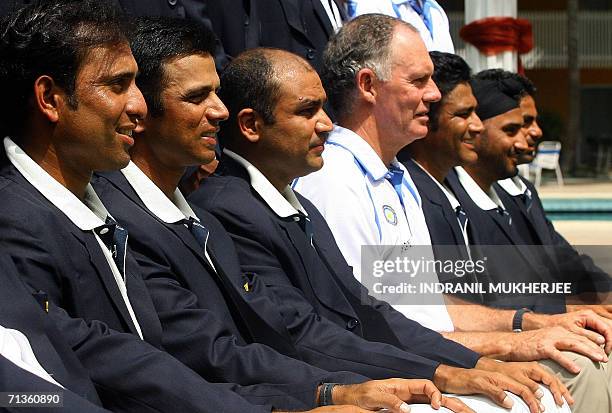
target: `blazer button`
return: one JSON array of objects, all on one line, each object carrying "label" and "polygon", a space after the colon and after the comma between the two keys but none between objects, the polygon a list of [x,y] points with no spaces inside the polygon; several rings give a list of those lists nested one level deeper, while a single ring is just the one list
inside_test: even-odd
[{"label": "blazer button", "polygon": [[315,53],[313,49],[308,49],[307,52],[306,56],[308,60],[313,60],[315,56]]},{"label": "blazer button", "polygon": [[167,0],[169,5],[171,6],[175,6],[177,4],[177,0]]},{"label": "blazer button", "polygon": [[353,330],[359,325],[359,321],[356,319],[350,319],[347,323],[347,329],[352,330]]}]

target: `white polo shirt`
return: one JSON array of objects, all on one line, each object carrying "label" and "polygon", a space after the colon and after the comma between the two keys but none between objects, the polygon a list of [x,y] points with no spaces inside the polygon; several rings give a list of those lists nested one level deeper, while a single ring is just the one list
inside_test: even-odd
[{"label": "white polo shirt", "polygon": [[121,295],[134,325],[140,337],[143,338],[139,324],[128,297],[125,281],[125,275],[120,272],[113,258],[110,250],[93,229],[105,225],[105,221],[110,215],[90,184],[87,185],[83,203],[71,192],[52,177],[34,161],[18,146],[7,136],[4,140],[4,146],[9,160],[28,182],[82,231],[93,233],[102,251],[111,270]]},{"label": "white polo shirt", "polygon": [[[393,167],[402,171],[401,199],[393,185],[387,179],[389,170],[369,144],[353,131],[336,125],[326,142],[323,154],[324,165],[321,170],[296,180],[293,185],[296,190],[310,200],[324,216],[346,261],[352,266],[355,277],[361,281],[361,246],[391,246],[408,247],[412,245],[431,245],[429,233],[421,207],[421,199],[414,183],[405,167],[395,159],[391,162]],[[440,305],[394,305],[395,309],[425,326],[440,331],[453,331],[453,324],[440,296]]]},{"label": "white polo shirt", "polygon": [[427,0],[430,6],[430,10],[433,32],[431,34],[420,15],[411,7],[407,0],[351,0],[355,11],[351,18],[359,15],[371,13],[379,13],[398,18],[409,23],[416,28],[429,51],[438,51],[450,53],[455,53],[453,42],[450,33],[448,17],[440,5],[434,0]]}]

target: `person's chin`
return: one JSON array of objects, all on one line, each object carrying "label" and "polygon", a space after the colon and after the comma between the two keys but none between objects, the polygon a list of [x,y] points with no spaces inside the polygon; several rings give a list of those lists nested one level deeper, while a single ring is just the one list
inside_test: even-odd
[{"label": "person's chin", "polygon": [[462,166],[471,165],[475,164],[478,160],[478,156],[476,152],[474,151],[468,150],[464,150],[459,153],[459,165]]},{"label": "person's chin", "polygon": [[309,173],[315,172],[319,170],[323,167],[324,162],[322,156],[317,156],[312,158],[308,160]]},{"label": "person's chin", "polygon": [[428,131],[428,127],[426,126],[423,126],[419,127],[413,127],[408,131],[407,136],[408,144],[416,140],[422,139],[423,138],[427,135]]},{"label": "person's chin", "polygon": [[127,152],[121,156],[117,156],[114,158],[109,160],[103,164],[98,166],[95,171],[99,172],[103,172],[120,170],[124,168],[129,164],[130,160],[129,154]]}]

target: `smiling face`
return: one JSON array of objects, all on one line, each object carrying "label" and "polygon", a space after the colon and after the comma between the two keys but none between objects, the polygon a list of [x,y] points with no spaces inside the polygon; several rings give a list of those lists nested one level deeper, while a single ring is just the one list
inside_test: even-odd
[{"label": "smiling face", "polygon": [[220,83],[215,67],[213,59],[210,55],[194,54],[172,60],[163,65],[164,80],[162,84],[161,99],[163,111],[159,117],[148,116],[145,122],[145,140],[141,143],[147,146],[154,161],[168,169],[180,169],[193,165],[207,164],[215,159],[215,149],[220,123],[228,118],[228,110],[217,95]]},{"label": "smiling face", "polygon": [[432,79],[433,65],[426,48],[418,34],[399,24],[395,30],[390,46],[392,68],[390,78],[386,81],[376,80],[378,90],[374,111],[381,141],[384,145],[397,151],[416,139],[423,138],[428,132],[428,117],[429,103],[440,100],[440,93]]},{"label": "smiling face", "polygon": [[56,126],[56,135],[61,137],[56,146],[58,153],[64,163],[85,172],[123,169],[130,160],[128,150],[134,143],[132,134],[137,125],[137,119],[142,119],[146,114],[146,105],[143,97],[135,82],[137,66],[127,43],[107,47],[96,47],[86,53],[76,77],[74,95],[77,104],[76,108],[69,106],[67,96],[58,108],[58,120]]},{"label": "smiling face", "polygon": [[277,76],[280,86],[279,98],[274,109],[274,123],[266,124],[260,119],[258,150],[261,165],[266,164],[259,169],[266,170],[266,174],[288,183],[295,178],[319,170],[323,165],[322,153],[327,134],[332,128],[332,122],[323,110],[323,105],[326,100],[326,95],[316,71],[297,63],[293,68],[284,71]]},{"label": "smiling face", "polygon": [[475,111],[477,102],[468,83],[459,83],[453,90],[445,95],[440,105],[438,113],[438,128],[428,134],[425,144],[428,150],[440,157],[446,159],[449,166],[465,165],[474,163],[478,158],[474,145],[483,129],[483,125]]},{"label": "smiling face", "polygon": [[527,142],[528,147],[526,151],[520,151],[519,156],[519,164],[528,163],[534,160],[537,145],[543,136],[543,133],[537,122],[538,114],[534,98],[529,95],[525,95],[520,102],[520,107],[523,117],[523,127]]},{"label": "smiling face", "polygon": [[523,129],[523,116],[520,108],[517,108],[483,121],[484,129],[479,138],[475,140],[475,146],[478,156],[477,169],[494,181],[509,178],[515,176],[518,171],[517,166],[519,162],[518,157],[518,152],[526,150],[527,144]]}]

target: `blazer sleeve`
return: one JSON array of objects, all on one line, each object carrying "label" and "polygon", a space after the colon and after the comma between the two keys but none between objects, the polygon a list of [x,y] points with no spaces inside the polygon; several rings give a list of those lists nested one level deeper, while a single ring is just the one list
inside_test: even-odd
[{"label": "blazer sleeve", "polygon": [[581,254],[555,229],[553,224],[546,216],[541,200],[535,187],[530,183],[526,183],[534,197],[534,202],[537,206],[537,211],[541,211],[544,216],[548,231],[557,256],[557,261],[560,265],[561,275],[565,280],[574,280],[577,284],[579,292],[585,291],[590,292],[609,292],[612,288],[612,279],[608,273],[596,265],[592,258],[585,254]]},{"label": "blazer sleeve", "polygon": [[[387,344],[368,341],[357,335],[320,316],[312,306],[301,290],[292,284],[280,260],[285,259],[283,251],[287,246],[286,241],[276,237],[277,231],[261,211],[249,202],[229,202],[225,200],[205,205],[206,209],[216,217],[230,233],[235,243],[240,259],[243,272],[251,274],[251,283],[264,284],[257,293],[257,305],[266,307],[262,312],[276,311],[281,316],[301,354],[312,364],[324,365],[326,369],[349,369],[374,378],[384,377],[431,378],[441,359],[449,364],[472,368],[479,356],[464,347],[443,338],[438,334],[406,319],[399,321],[401,315],[384,303],[376,303],[386,318],[393,321],[394,332],[402,337],[406,345],[403,350]],[[437,351],[451,351],[452,354],[438,355]],[[395,328],[405,328],[406,332],[396,332]],[[458,353],[466,359],[459,358]],[[433,344],[434,348],[426,349]]]},{"label": "blazer sleeve", "polygon": [[160,264],[151,250],[143,255],[143,251],[133,253],[143,271],[143,275],[163,328],[162,346],[171,354],[204,377],[214,382],[221,381],[237,383],[246,386],[268,383],[267,388],[274,389],[277,396],[284,394],[291,400],[299,400],[299,405],[284,404],[284,409],[313,408],[317,384],[326,381],[337,381],[349,383],[357,383],[365,381],[366,377],[350,373],[330,373],[295,359],[283,355],[265,345],[256,343],[243,344],[218,320],[213,312],[201,308],[195,295],[183,286],[172,276],[170,268]]},{"label": "blazer sleeve", "polygon": [[108,329],[104,323],[97,321],[87,323],[81,319],[72,318],[60,308],[51,303],[48,315],[62,332],[79,359],[88,371],[105,405],[113,411],[170,412],[181,411],[199,412],[220,411],[247,411],[270,412],[272,406],[254,406],[241,397],[240,393],[249,393],[250,389],[235,385],[209,383],[170,355],[155,348],[131,334],[121,333]]},{"label": "blazer sleeve", "polygon": [[[3,392],[48,392],[56,394],[61,394],[62,400],[62,408],[57,410],[66,413],[109,413],[109,411],[72,392],[70,390],[61,388],[27,371],[20,368],[2,356],[0,356],[0,387]],[[42,413],[50,411],[50,407],[28,407],[27,411],[33,413]],[[14,409],[10,407],[6,407],[3,411],[18,413],[24,410],[17,404]]]}]

